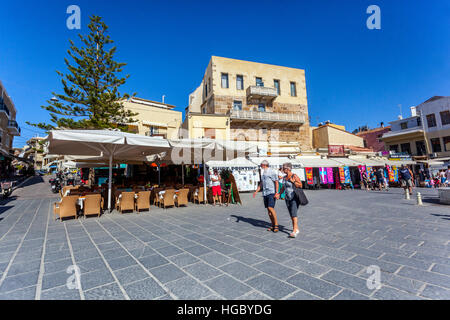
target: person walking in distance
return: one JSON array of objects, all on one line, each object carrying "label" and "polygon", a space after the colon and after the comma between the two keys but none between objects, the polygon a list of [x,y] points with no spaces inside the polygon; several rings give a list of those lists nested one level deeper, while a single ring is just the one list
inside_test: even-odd
[{"label": "person walking in distance", "polygon": [[218,170],[214,168],[213,175],[210,176],[211,179],[211,183],[213,198],[214,205],[216,205],[216,201],[218,201],[220,205],[222,205],[221,192],[221,177],[218,173]]},{"label": "person walking in distance", "polygon": [[[293,230],[289,237],[294,238],[299,234],[298,221],[298,209],[300,205],[299,201],[295,195],[295,188],[302,188],[302,183],[300,179],[296,174],[292,173],[292,163],[283,163],[283,172],[286,174],[283,178],[283,184],[281,192],[285,191],[285,202],[290,215],[292,220]],[[278,200],[279,195],[275,196]]]},{"label": "person walking in distance", "polygon": [[270,168],[267,160],[263,160],[260,165],[262,170],[261,175],[261,180],[260,184],[257,189],[253,194],[254,199],[257,193],[262,189],[263,195],[264,205],[271,221],[272,226],[267,231],[279,232],[279,228],[277,219],[277,215],[275,209],[276,197],[280,197],[278,192],[279,188],[278,175],[275,171]]},{"label": "person walking in distance", "polygon": [[411,170],[404,165],[402,165],[399,171],[399,176],[401,181],[402,187],[406,190],[407,188],[411,196],[412,194],[412,175]]}]

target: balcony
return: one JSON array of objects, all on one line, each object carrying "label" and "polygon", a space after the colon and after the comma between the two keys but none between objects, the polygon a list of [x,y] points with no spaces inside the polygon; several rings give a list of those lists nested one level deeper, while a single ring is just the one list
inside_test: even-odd
[{"label": "balcony", "polygon": [[230,110],[229,115],[232,122],[233,123],[248,124],[246,123],[257,125],[271,125],[278,124],[282,126],[297,126],[301,125],[305,123],[305,118],[303,114],[285,113],[263,112],[254,111],[234,110]]},{"label": "balcony", "polygon": [[10,112],[8,108],[4,102],[3,98],[0,97],[0,114],[2,114],[7,118],[9,118]]},{"label": "balcony", "polygon": [[20,136],[21,130],[18,124],[15,120],[9,120],[8,123],[8,130],[12,135],[16,136]]},{"label": "balcony", "polygon": [[277,89],[275,88],[259,86],[249,86],[246,91],[247,97],[247,99],[252,100],[257,99],[255,100],[271,101],[277,97]]},{"label": "balcony", "polygon": [[388,142],[393,140],[411,138],[423,138],[424,136],[424,131],[422,126],[415,126],[413,127],[399,130],[387,132],[383,134],[381,138],[383,141]]}]

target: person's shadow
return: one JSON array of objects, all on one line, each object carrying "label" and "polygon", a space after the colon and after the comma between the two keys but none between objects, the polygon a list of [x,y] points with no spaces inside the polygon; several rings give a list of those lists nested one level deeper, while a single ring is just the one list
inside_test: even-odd
[{"label": "person's shadow", "polygon": [[[236,223],[243,222],[248,223],[256,227],[264,228],[267,229],[272,226],[271,223],[266,222],[268,221],[259,220],[259,219],[248,218],[244,217],[235,215],[232,215],[230,216],[236,218]],[[280,225],[279,226],[279,231],[288,234],[290,234],[285,228],[284,226]]]}]

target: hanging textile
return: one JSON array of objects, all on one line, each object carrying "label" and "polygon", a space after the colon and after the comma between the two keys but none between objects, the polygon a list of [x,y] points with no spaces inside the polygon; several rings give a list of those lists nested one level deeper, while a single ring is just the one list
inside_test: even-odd
[{"label": "hanging textile", "polygon": [[327,176],[328,184],[334,184],[333,172],[333,168],[329,167],[325,169],[327,170]]},{"label": "hanging textile", "polygon": [[391,182],[395,182],[395,178],[394,171],[393,171],[391,166],[387,165],[386,168],[388,172],[388,181]]},{"label": "hanging textile", "polygon": [[339,176],[341,185],[343,183],[345,183],[345,174],[344,167],[339,167]]},{"label": "hanging textile", "polygon": [[348,166],[345,166],[344,169],[344,177],[345,177],[344,181],[345,181],[344,183],[348,184],[352,183],[351,177],[350,170]]},{"label": "hanging textile", "polygon": [[307,180],[307,184],[313,185],[314,184],[313,173],[313,168],[305,168],[306,176]]},{"label": "hanging textile", "polygon": [[359,165],[358,167],[360,175],[361,182],[363,179],[363,174],[366,170],[366,169],[365,165]]},{"label": "hanging textile", "polygon": [[392,166],[392,169],[394,173],[394,182],[398,182],[398,168],[396,166]]},{"label": "hanging textile", "polygon": [[328,182],[327,176],[327,172],[326,168],[322,167],[320,167],[319,170],[320,180],[321,184],[327,184]]}]

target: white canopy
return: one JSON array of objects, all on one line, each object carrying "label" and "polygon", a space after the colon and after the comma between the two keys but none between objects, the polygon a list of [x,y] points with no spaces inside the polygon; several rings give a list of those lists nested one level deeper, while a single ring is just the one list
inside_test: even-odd
[{"label": "white canopy", "polygon": [[96,158],[97,162],[102,162],[108,159],[109,167],[109,172],[108,209],[111,210],[112,169],[113,161],[133,160],[140,159],[165,151],[169,150],[170,146],[166,140],[161,138],[150,137],[113,130],[52,130],[48,136],[49,145],[48,146],[49,154],[88,156]]},{"label": "white canopy", "polygon": [[211,168],[234,168],[238,167],[243,168],[256,168],[259,166],[258,165],[251,161],[243,157],[239,157],[241,158],[236,158],[231,160],[225,161],[216,161],[212,160],[207,162],[207,166]]},{"label": "white canopy", "polygon": [[305,157],[301,156],[296,158],[297,161],[301,163],[304,167],[337,167],[342,165],[332,159],[317,157]]}]

